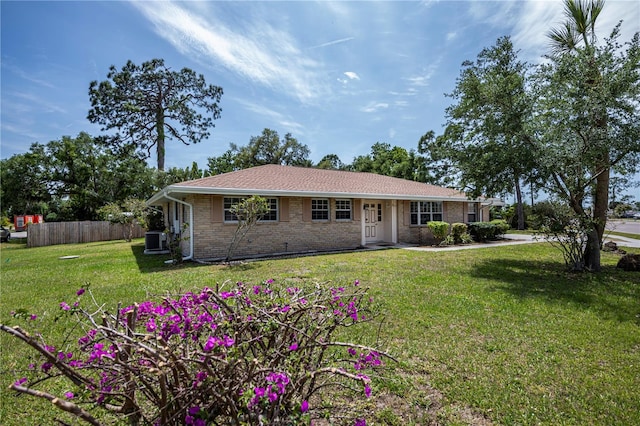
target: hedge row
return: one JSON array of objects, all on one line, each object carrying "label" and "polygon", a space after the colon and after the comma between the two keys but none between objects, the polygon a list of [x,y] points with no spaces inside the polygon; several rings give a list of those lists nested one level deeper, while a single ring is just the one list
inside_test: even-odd
[{"label": "hedge row", "polygon": [[498,239],[504,235],[510,228],[509,224],[503,220],[494,220],[490,222],[477,222],[468,224],[460,223],[456,223],[450,224],[446,222],[438,221],[427,222],[427,225],[437,242],[441,245],[448,245],[469,243],[473,240],[478,241],[485,241]]}]

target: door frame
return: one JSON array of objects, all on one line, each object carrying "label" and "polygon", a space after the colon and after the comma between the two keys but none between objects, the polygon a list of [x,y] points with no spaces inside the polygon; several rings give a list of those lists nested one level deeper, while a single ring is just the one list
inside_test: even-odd
[{"label": "door frame", "polygon": [[[386,242],[397,243],[397,200],[367,199],[361,199],[362,212],[361,217],[361,245],[364,246],[378,242]],[[366,231],[367,206],[376,205],[376,214],[378,214],[378,206],[380,207],[381,219],[376,225],[377,235],[382,238],[367,238]]]}]

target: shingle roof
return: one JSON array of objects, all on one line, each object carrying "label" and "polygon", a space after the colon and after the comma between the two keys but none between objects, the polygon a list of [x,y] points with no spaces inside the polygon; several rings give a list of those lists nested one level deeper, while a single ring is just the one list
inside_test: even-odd
[{"label": "shingle roof", "polygon": [[160,199],[164,191],[175,193],[234,194],[319,196],[334,197],[367,197],[389,199],[434,199],[443,200],[450,199],[465,200],[467,195],[456,190],[418,182],[370,173],[355,172],[273,165],[264,165],[190,181],[174,184],[154,196],[150,201]]}]

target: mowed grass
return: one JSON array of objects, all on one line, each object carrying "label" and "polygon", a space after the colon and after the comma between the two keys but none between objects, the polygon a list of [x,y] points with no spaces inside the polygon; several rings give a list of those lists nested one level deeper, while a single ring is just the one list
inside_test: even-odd
[{"label": "mowed grass", "polygon": [[[74,301],[77,288],[89,286],[95,299],[113,308],[150,297],[238,281],[257,283],[270,278],[285,286],[319,283],[347,284],[359,279],[381,306],[381,325],[369,324],[342,337],[378,345],[396,357],[399,363],[388,363],[382,379],[374,381],[374,397],[362,405],[371,424],[404,425],[444,424],[567,425],[640,425],[640,274],[615,269],[619,255],[603,253],[603,272],[599,274],[573,274],[565,272],[561,254],[544,243],[452,252],[422,252],[397,249],[260,261],[229,266],[186,264],[178,267],[165,264],[166,257],[144,256],[142,239],[132,243],[110,242],[26,249],[23,243],[2,244],[0,323],[19,324],[9,313],[20,308],[41,315],[35,323],[58,341],[71,324],[65,320],[55,321],[61,300]],[[5,390],[29,361],[31,348],[1,333],[0,423],[4,425],[53,424],[56,417],[74,423],[46,403]],[[64,384],[51,384],[55,391],[64,391]],[[58,259],[70,255],[79,255],[74,259]]]}]

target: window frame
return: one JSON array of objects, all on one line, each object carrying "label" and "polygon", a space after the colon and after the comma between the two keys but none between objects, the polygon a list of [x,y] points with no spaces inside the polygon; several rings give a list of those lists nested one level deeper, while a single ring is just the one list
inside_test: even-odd
[{"label": "window frame", "polygon": [[[249,198],[245,196],[237,197],[232,196],[230,197],[225,196],[223,199],[223,223],[238,223],[238,219],[236,215],[231,213],[230,210],[231,206]],[[270,206],[270,211],[264,216],[276,216],[272,219],[265,219],[264,218],[259,219],[258,223],[274,223],[279,221],[279,203],[278,198],[272,197],[262,197],[266,199]],[[231,200],[229,204],[227,200]]]},{"label": "window frame", "polygon": [[428,222],[437,221],[442,221],[444,216],[443,201],[411,201],[410,206],[410,226],[426,226]]},{"label": "window frame", "polygon": [[[478,213],[479,211],[478,204],[474,202],[469,202],[467,208],[467,223],[473,223],[478,222]],[[473,216],[473,220],[471,220],[471,216]]]},{"label": "window frame", "polygon": [[[330,204],[328,198],[311,198],[311,220],[318,222],[328,222],[330,218]],[[320,203],[323,208],[318,208]],[[321,215],[323,217],[317,217]]]},{"label": "window frame", "polygon": [[[335,210],[334,212],[336,221],[349,221],[353,220],[353,203],[351,199],[345,199],[341,198],[339,199],[335,199]],[[347,217],[338,217],[341,215],[349,216]]]}]

